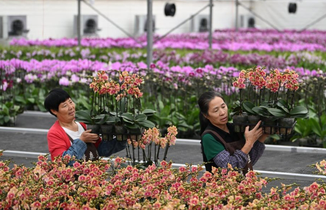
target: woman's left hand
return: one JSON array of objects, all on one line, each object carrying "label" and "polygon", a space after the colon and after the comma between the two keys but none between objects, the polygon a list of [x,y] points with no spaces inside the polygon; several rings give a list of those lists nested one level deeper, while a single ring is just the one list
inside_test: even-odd
[{"label": "woman's left hand", "polygon": [[95,143],[99,140],[99,136],[97,134],[93,133],[91,133],[91,129],[84,131],[80,137],[80,139],[86,143]]}]

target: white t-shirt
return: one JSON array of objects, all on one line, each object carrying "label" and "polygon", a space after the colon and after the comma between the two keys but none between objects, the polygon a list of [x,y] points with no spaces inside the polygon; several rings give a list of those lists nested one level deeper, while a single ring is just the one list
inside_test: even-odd
[{"label": "white t-shirt", "polygon": [[81,124],[78,122],[76,122],[78,126],[78,131],[73,131],[64,127],[62,127],[65,131],[73,140],[78,139],[80,138],[81,134],[85,131]]}]

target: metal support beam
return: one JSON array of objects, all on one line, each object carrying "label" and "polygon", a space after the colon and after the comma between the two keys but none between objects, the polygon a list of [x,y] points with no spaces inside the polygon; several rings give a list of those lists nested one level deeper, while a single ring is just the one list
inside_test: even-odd
[{"label": "metal support beam", "polygon": [[143,44],[136,39],[129,33],[122,28],[117,24],[110,19],[106,16],[93,6],[91,4],[84,0],[80,0],[85,4],[95,11],[96,12],[101,16],[112,24],[124,33],[129,37],[133,39],[136,42],[141,45]]},{"label": "metal support beam", "polygon": [[[272,24],[262,17],[256,13],[255,13],[249,8],[244,5],[237,0],[236,1],[238,5],[240,5],[247,10],[256,17],[260,19],[266,23],[279,32],[280,32],[280,30]],[[236,14],[237,16],[236,20],[237,26],[238,24],[238,14]],[[238,12],[239,11],[235,12],[238,13]],[[237,27],[238,30],[238,26]]]},{"label": "metal support beam", "polygon": [[155,39],[154,43],[158,42],[158,41],[163,39],[164,38],[169,34],[179,27],[195,17],[197,15],[211,5],[209,5],[209,4],[205,6],[194,14],[195,15],[191,15],[191,17],[185,20],[173,28],[165,34],[160,37],[156,39]]},{"label": "metal support beam", "polygon": [[149,69],[152,62],[153,44],[153,23],[152,4],[152,0],[147,0],[147,68]]},{"label": "metal support beam", "polygon": [[239,3],[238,0],[235,1],[236,7],[236,14],[235,23],[236,31],[238,31],[239,26],[238,19],[239,13],[238,15],[239,11],[238,13],[239,10],[238,5],[239,7]]},{"label": "metal support beam", "polygon": [[78,42],[78,46],[82,45],[81,44],[81,0],[77,0],[78,4],[78,8],[77,21],[77,32]]},{"label": "metal support beam", "polygon": [[209,33],[209,49],[212,49],[212,32],[213,28],[212,25],[213,27],[212,21],[213,23],[213,0],[210,0],[210,8],[209,12],[210,18]]},{"label": "metal support beam", "polygon": [[307,26],[300,30],[298,31],[301,32],[305,30],[311,26],[315,24],[325,18],[326,18],[326,14],[324,14],[324,15],[317,19],[311,23],[307,25]]}]

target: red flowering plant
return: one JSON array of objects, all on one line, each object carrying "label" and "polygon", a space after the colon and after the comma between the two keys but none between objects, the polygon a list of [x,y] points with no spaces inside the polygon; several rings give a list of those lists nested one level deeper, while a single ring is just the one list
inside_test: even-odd
[{"label": "red flowering plant", "polygon": [[[93,96],[91,100],[92,105],[90,110],[82,110],[75,113],[78,120],[85,121],[89,121],[93,124],[102,125],[114,125],[113,133],[117,134],[118,140],[127,139],[126,135],[121,135],[135,132],[135,133],[140,134],[142,128],[151,128],[156,125],[147,118],[154,114],[155,110],[147,109],[141,110],[141,104],[140,99],[143,94],[140,89],[143,80],[139,74],[131,74],[127,71],[118,71],[110,70],[110,72],[104,71],[98,71],[92,79],[92,81],[89,86],[93,91]],[[96,126],[98,129],[104,126]]]},{"label": "red flowering plant", "polygon": [[[296,118],[302,118],[307,117],[308,111],[306,107],[299,104],[299,100],[296,96],[296,92],[299,88],[298,75],[294,70],[287,69],[281,72],[280,70],[276,69],[269,71],[261,67],[254,68],[241,71],[238,78],[233,82],[233,86],[239,89],[239,94],[240,98],[237,109],[241,112],[246,112],[248,115],[256,117],[248,117],[247,123],[252,126],[257,123],[259,119],[263,119],[263,125],[275,125],[274,127],[269,127],[267,133],[271,134],[279,132],[281,127],[290,128],[294,126]],[[288,123],[289,126],[285,125],[277,126],[276,124],[281,124],[286,119],[291,119]],[[285,133],[290,133],[292,129],[288,129]]]}]

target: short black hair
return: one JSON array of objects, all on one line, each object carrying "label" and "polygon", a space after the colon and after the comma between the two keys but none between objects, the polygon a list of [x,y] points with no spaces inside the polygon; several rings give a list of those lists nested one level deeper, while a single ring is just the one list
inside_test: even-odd
[{"label": "short black hair", "polygon": [[56,115],[51,112],[51,109],[58,111],[59,107],[60,104],[70,98],[71,98],[69,94],[64,90],[60,88],[56,88],[51,90],[45,99],[44,104],[44,106],[46,109],[48,111],[53,115],[56,117]]}]

